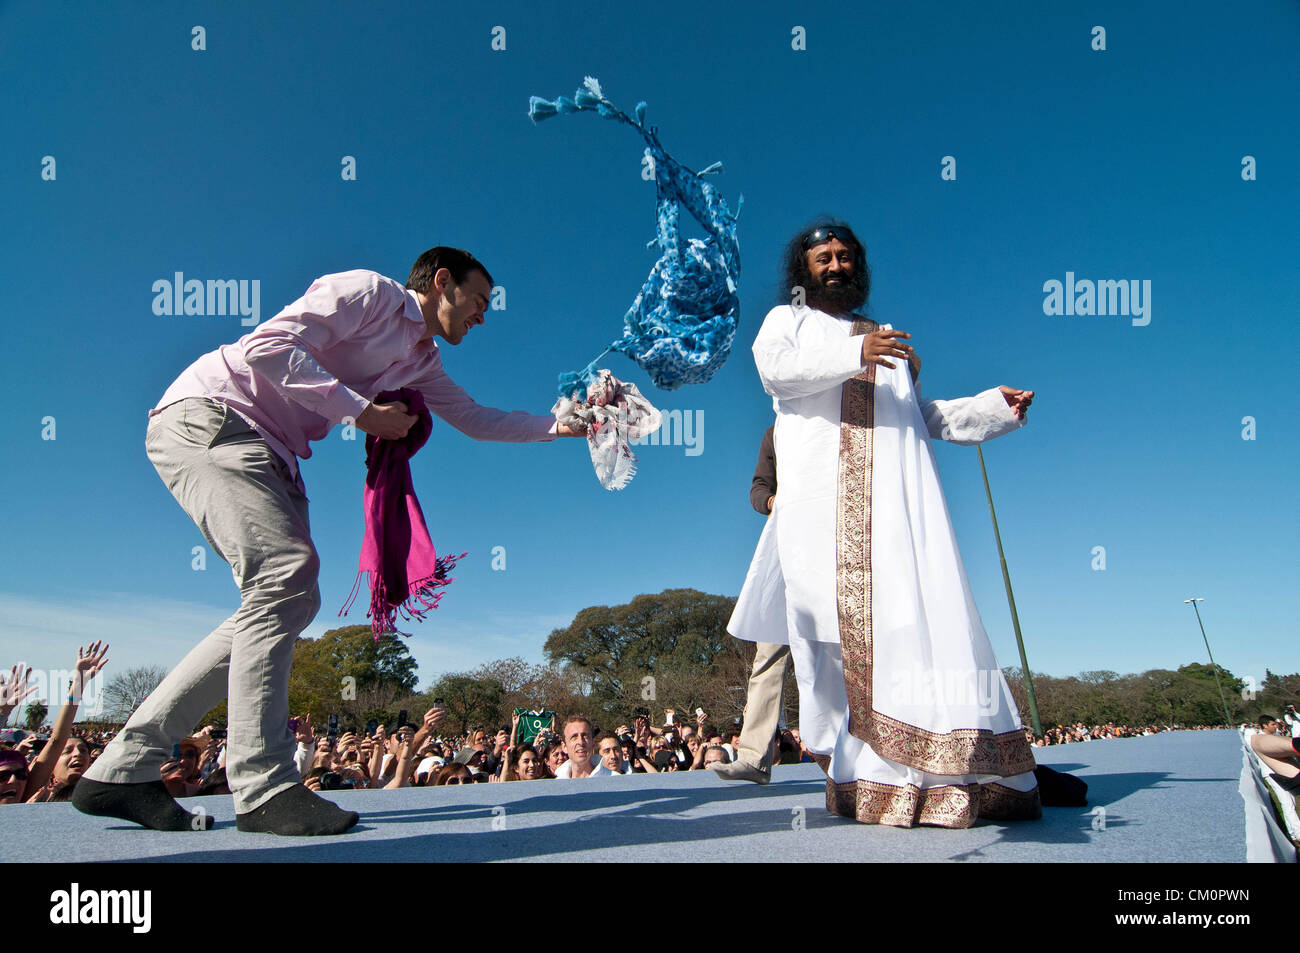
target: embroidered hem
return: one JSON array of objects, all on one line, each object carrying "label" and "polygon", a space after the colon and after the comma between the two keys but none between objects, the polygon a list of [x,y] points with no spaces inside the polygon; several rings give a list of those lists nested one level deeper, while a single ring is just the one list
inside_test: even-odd
[{"label": "embroidered hem", "polygon": [[826,803],[829,812],[864,823],[910,828],[925,825],[956,829],[970,828],[979,819],[998,821],[1041,819],[1041,801],[1037,787],[1028,792],[1020,792],[998,783],[940,786],[922,789],[913,785],[897,786],[866,780],[838,783],[827,780]]}]

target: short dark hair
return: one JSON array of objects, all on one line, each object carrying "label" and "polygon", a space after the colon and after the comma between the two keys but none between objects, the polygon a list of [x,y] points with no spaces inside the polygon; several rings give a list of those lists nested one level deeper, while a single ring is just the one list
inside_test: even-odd
[{"label": "short dark hair", "polygon": [[853,254],[854,269],[848,285],[859,291],[862,297],[861,308],[865,311],[871,288],[871,275],[865,248],[851,227],[846,223],[827,218],[819,218],[798,231],[785,248],[783,259],[784,287],[777,292],[781,304],[788,304],[794,287],[811,288],[813,283],[811,273],[807,263],[807,250],[804,246],[804,239],[819,228],[834,231],[837,238],[850,248]]},{"label": "short dark hair", "polygon": [[1259,718],[1258,722],[1261,728],[1265,727],[1269,724],[1277,721],[1279,719],[1267,714],[1262,714]]},{"label": "short dark hair", "polygon": [[462,283],[470,272],[476,270],[482,273],[491,287],[495,284],[489,272],[472,254],[465,250],[444,246],[438,246],[425,251],[413,265],[405,288],[426,294],[438,270],[445,267],[450,273],[453,281],[458,285]]}]

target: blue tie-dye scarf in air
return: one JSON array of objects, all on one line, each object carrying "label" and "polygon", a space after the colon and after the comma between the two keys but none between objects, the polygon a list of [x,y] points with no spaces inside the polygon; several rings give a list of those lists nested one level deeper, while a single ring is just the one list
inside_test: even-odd
[{"label": "blue tie-dye scarf in air", "polygon": [[[558,391],[563,398],[586,393],[587,387],[598,379],[597,362],[611,350],[626,354],[646,371],[655,385],[666,390],[708,381],[725,361],[733,343],[739,315],[738,285],[740,268],[736,215],[716,189],[700,177],[722,171],[719,162],[695,174],[668,155],[659,142],[655,128],[644,125],[646,103],[637,104],[634,119],[616,108],[605,98],[598,82],[589,76],[573,98],[561,97],[550,101],[531,96],[528,116],[535,122],[562,113],[590,111],[636,128],[645,139],[653,164],[657,190],[658,226],[655,241],[662,253],[624,318],[624,334],[581,371],[560,374]],[[710,235],[706,240],[679,238],[679,207],[683,205]]]}]

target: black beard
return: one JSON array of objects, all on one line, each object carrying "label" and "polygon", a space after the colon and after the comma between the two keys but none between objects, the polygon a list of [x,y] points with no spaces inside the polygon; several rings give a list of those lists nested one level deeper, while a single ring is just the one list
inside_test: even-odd
[{"label": "black beard", "polygon": [[828,286],[823,282],[815,285],[808,291],[807,302],[810,307],[831,314],[844,314],[853,312],[862,306],[866,297],[862,289],[853,282],[842,279],[838,286]]}]

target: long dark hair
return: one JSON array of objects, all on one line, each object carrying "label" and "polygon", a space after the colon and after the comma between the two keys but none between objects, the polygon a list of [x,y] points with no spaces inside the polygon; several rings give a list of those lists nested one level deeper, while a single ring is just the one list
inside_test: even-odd
[{"label": "long dark hair", "polygon": [[844,222],[820,217],[799,230],[787,244],[783,256],[784,287],[778,289],[779,304],[790,304],[795,286],[805,288],[805,294],[812,298],[813,281],[808,265],[804,242],[806,237],[819,228],[833,230],[837,238],[850,248],[854,257],[853,273],[845,290],[855,292],[854,297],[860,296],[860,302],[851,309],[865,311],[871,288],[871,274],[865,247],[857,237],[853,229]]}]

